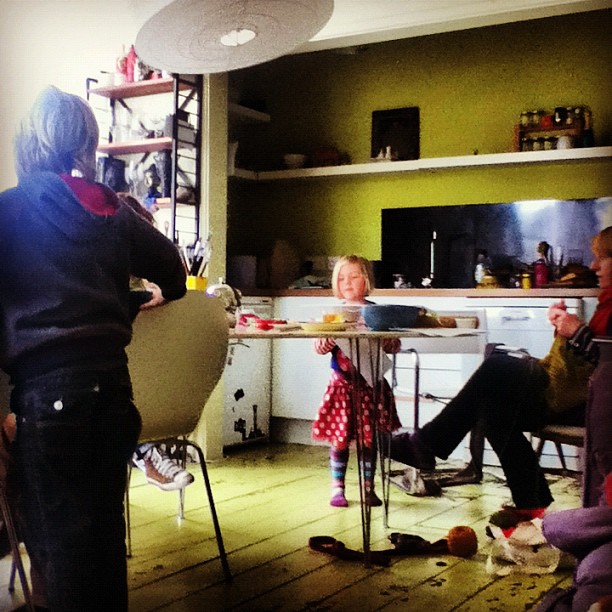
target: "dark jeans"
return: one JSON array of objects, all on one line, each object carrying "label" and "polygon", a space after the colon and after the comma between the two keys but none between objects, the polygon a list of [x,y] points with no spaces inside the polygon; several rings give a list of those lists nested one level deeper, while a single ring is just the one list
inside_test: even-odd
[{"label": "dark jeans", "polygon": [[30,555],[38,560],[43,571],[50,610],[60,612],[118,612],[128,610],[127,577],[123,499],[126,484],[127,462],[133,452],[140,430],[140,417],[131,400],[131,387],[126,366],[109,371],[63,371],[28,381],[14,390],[11,405],[17,416],[17,436],[14,448],[15,469],[12,480],[19,503],[25,543]]},{"label": "dark jeans", "polygon": [[482,424],[485,436],[498,456],[515,504],[521,509],[547,507],[553,500],[535,452],[523,432],[537,430],[545,423],[546,405],[544,392],[548,383],[548,376],[535,359],[514,357],[503,353],[493,352],[480,366],[453,400],[431,421],[422,427],[420,434],[423,441],[439,458],[446,459],[479,420]]}]

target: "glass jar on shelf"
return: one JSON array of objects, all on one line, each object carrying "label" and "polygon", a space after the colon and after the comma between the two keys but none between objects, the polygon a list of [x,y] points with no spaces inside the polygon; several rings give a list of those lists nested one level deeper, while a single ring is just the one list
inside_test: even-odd
[{"label": "glass jar on shelf", "polygon": [[539,127],[540,119],[540,111],[536,110],[532,110],[529,114],[529,121],[530,127],[536,128]]}]

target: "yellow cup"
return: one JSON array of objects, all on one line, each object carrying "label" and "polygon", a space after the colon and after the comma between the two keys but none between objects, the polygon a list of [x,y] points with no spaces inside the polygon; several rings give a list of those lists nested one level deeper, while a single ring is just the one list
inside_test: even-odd
[{"label": "yellow cup", "polygon": [[199,276],[193,276],[189,275],[187,278],[186,285],[189,290],[205,291],[207,287],[207,278]]}]

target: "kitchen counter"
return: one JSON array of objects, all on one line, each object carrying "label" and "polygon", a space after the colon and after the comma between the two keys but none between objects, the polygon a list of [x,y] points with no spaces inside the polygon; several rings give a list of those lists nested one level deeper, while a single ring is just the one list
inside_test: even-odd
[{"label": "kitchen counter", "polygon": [[[596,288],[564,288],[528,289],[454,289],[420,289],[416,288],[408,289],[374,289],[370,296],[374,297],[448,297],[487,298],[571,298],[596,297],[600,290]],[[246,289],[242,291],[244,296],[288,297],[334,297],[331,289],[314,289]]]}]

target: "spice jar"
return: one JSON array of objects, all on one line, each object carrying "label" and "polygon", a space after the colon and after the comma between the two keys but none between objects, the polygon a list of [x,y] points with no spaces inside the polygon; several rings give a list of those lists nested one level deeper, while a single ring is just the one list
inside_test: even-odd
[{"label": "spice jar", "polygon": [[531,275],[528,273],[522,273],[521,276],[521,288],[524,289],[531,289],[532,286],[531,281]]}]

